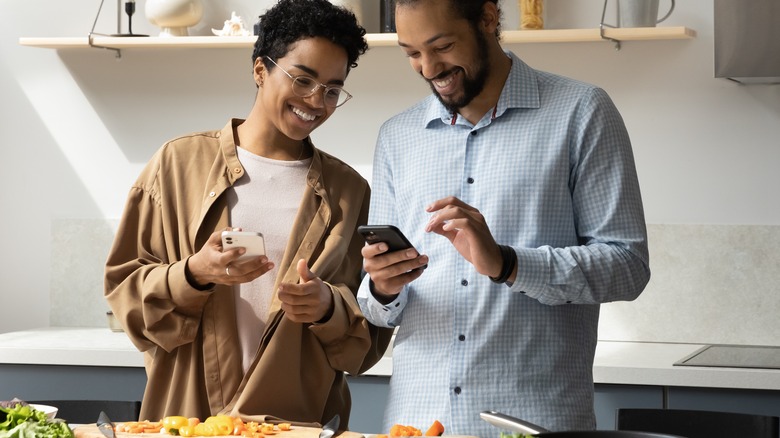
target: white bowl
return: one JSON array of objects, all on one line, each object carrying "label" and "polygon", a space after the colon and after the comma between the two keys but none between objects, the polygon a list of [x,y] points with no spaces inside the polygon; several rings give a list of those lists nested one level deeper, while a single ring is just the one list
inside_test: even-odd
[{"label": "white bowl", "polygon": [[34,409],[38,411],[41,411],[45,413],[48,419],[53,419],[55,418],[57,413],[58,413],[58,408],[53,406],[36,404],[30,404],[30,406]]}]

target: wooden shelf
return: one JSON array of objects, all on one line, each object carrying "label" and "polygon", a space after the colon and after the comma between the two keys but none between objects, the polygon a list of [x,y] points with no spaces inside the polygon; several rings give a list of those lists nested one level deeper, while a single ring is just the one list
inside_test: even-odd
[{"label": "wooden shelf", "polygon": [[[241,37],[200,36],[174,37],[127,37],[93,36],[93,45],[118,49],[150,48],[157,49],[194,48],[251,48],[257,39],[253,36]],[[502,32],[502,44],[522,43],[553,43],[609,41],[602,38],[598,28],[592,29],[563,29],[506,31]],[[603,31],[605,37],[620,41],[659,40],[695,38],[696,34],[694,30],[684,27],[652,27],[648,28],[607,28]],[[89,37],[31,38],[20,38],[19,43],[24,46],[57,49],[78,49],[90,47]],[[366,35],[370,47],[397,46],[397,36],[393,33],[375,33]]]}]

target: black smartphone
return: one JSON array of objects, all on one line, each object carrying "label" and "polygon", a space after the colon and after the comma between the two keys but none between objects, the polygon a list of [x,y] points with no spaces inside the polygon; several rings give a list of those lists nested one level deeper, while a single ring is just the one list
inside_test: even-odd
[{"label": "black smartphone", "polygon": [[[371,244],[382,242],[388,243],[388,252],[397,251],[414,247],[410,241],[406,237],[398,228],[392,225],[363,225],[358,227],[358,232],[363,236],[366,243]],[[426,269],[428,264],[415,269]]]},{"label": "black smartphone", "polygon": [[383,242],[387,243],[390,252],[401,250],[409,248],[413,248],[413,246],[403,233],[396,227],[392,225],[363,225],[358,227],[358,231],[364,238],[368,244],[374,244],[379,242]]}]

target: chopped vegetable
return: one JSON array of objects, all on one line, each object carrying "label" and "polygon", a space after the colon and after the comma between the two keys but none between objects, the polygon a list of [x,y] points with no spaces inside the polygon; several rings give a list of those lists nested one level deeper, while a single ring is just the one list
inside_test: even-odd
[{"label": "chopped vegetable", "polygon": [[377,435],[377,438],[392,437],[402,437],[427,436],[441,436],[444,432],[444,426],[438,420],[434,420],[433,424],[428,428],[424,435],[421,430],[411,426],[399,424],[394,424],[391,428],[388,435]]},{"label": "chopped vegetable", "polygon": [[162,427],[165,432],[171,435],[179,435],[179,429],[184,426],[188,426],[189,424],[188,418],[183,416],[169,416],[162,419]]},{"label": "chopped vegetable", "polygon": [[443,435],[444,431],[444,427],[438,420],[434,420],[434,422],[433,423],[425,433],[425,436],[439,436]]},{"label": "chopped vegetable", "polygon": [[277,425],[268,423],[244,422],[241,418],[225,415],[210,416],[202,422],[197,418],[188,418],[181,416],[168,416],[157,422],[143,421],[119,423],[116,427],[116,431],[136,434],[141,433],[160,433],[164,436],[199,437],[210,436],[238,436],[252,438],[264,438],[268,435],[273,435],[279,432],[288,431],[292,429],[291,423],[281,423]]},{"label": "chopped vegetable", "polygon": [[403,425],[399,424],[395,424],[391,427],[389,435],[392,437],[405,437],[422,436],[422,431],[412,426]]}]

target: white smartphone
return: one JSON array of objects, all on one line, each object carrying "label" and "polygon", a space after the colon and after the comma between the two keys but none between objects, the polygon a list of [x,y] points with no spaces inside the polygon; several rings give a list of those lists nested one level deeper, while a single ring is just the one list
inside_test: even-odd
[{"label": "white smartphone", "polygon": [[259,232],[243,231],[223,231],[221,235],[222,239],[223,251],[241,247],[245,248],[247,252],[236,260],[243,261],[258,256],[265,255],[265,251],[263,235]]}]

